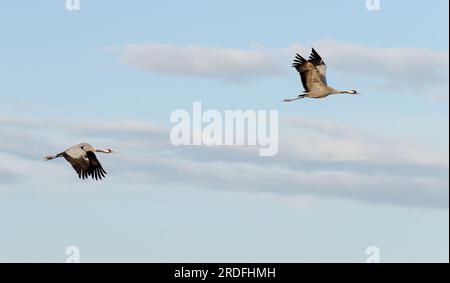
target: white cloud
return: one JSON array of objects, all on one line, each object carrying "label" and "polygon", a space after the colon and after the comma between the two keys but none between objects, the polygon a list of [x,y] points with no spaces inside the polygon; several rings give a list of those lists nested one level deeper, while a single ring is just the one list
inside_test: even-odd
[{"label": "white cloud", "polygon": [[355,77],[366,78],[366,84],[358,87],[363,90],[390,90],[411,93],[423,93],[439,99],[448,99],[449,80],[448,82],[449,56],[448,51],[438,51],[434,49],[397,47],[388,48],[382,47],[374,47],[328,40],[324,40],[308,44],[293,44],[285,48],[272,49],[261,47],[250,49],[238,49],[192,45],[187,46],[149,43],[150,44],[130,44],[119,50],[119,62],[152,73],[168,75],[205,78],[231,82],[243,82],[268,77],[274,77],[287,74],[291,62],[295,54],[299,52],[308,57],[310,50],[310,46],[315,46],[333,72],[341,72]]},{"label": "white cloud", "polygon": [[263,77],[280,75],[283,71],[283,69],[272,54],[265,50],[253,49],[246,50],[215,47],[195,46],[181,46],[157,44],[129,44],[124,48],[120,58],[120,63],[130,65],[139,69],[150,72],[159,74],[194,77],[202,77],[234,82],[240,82]]}]

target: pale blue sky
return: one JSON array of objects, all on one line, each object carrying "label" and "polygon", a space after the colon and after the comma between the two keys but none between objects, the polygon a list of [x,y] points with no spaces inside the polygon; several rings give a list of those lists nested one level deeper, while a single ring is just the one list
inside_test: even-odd
[{"label": "pale blue sky", "polygon": [[[448,261],[449,242],[448,181],[448,33],[448,1],[381,1],[381,12],[366,11],[364,0],[328,1],[129,1],[81,0],[81,11],[65,11],[65,0],[44,1],[4,1],[0,10],[0,31],[2,38],[0,57],[1,94],[0,113],[0,198],[0,261],[64,261],[65,246],[80,246],[82,261],[365,261],[365,248],[372,245],[380,246],[383,261]],[[295,124],[280,128],[280,155],[267,159],[232,149],[187,149],[168,146],[169,136],[153,130],[149,125],[170,129],[170,112],[179,109],[191,109],[193,101],[201,101],[206,109],[279,109],[281,123],[294,120]],[[132,44],[141,46],[160,45],[183,53],[189,45],[204,48],[217,55],[219,49],[266,54],[280,69],[279,73],[263,68],[267,62],[259,62],[262,75],[234,74],[235,70],[217,70],[210,64],[211,75],[197,75],[187,66],[159,71],[149,64],[143,70],[126,61],[125,51]],[[306,100],[291,104],[280,103],[283,98],[296,96],[301,89],[297,73],[289,67],[295,51],[307,53],[311,45],[315,46],[328,64],[328,83],[339,88],[360,90],[365,95],[334,97],[319,101]],[[85,140],[118,150],[116,156],[101,156],[101,160],[110,175],[103,183],[80,182],[66,162],[43,163],[42,158]],[[349,175],[357,183],[338,178],[336,183],[316,185],[320,174],[331,171]],[[304,182],[284,181],[298,172]],[[224,76],[246,77],[242,82],[229,82]],[[88,120],[94,121],[91,128],[83,123]],[[108,129],[98,132],[94,130],[106,125]],[[260,182],[244,175],[261,177]],[[186,57],[201,56],[192,51]],[[209,159],[215,163],[207,171]]]}]

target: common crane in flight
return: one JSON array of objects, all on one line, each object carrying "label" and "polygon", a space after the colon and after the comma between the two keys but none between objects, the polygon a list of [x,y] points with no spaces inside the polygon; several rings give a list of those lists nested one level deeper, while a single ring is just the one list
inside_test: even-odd
[{"label": "common crane in flight", "polygon": [[321,57],[313,47],[309,60],[304,59],[303,57],[297,54],[292,67],[294,67],[299,72],[304,89],[304,93],[295,98],[291,99],[285,99],[284,102],[290,102],[301,99],[306,97],[311,98],[323,98],[333,94],[349,94],[356,95],[360,94],[355,90],[345,91],[340,91],[328,86],[326,78],[326,73],[327,67]]},{"label": "common crane in flight", "polygon": [[89,176],[96,180],[102,180],[105,176],[107,174],[98,160],[95,153],[113,153],[113,150],[109,149],[99,150],[101,149],[96,149],[91,145],[87,143],[81,143],[70,148],[61,153],[54,156],[48,156],[44,158],[47,161],[62,157],[63,157],[70,163],[77,173],[80,179],[88,179]]}]

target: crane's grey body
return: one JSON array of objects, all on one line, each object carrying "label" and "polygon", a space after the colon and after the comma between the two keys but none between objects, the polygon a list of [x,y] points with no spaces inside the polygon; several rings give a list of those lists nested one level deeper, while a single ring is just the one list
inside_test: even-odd
[{"label": "crane's grey body", "polygon": [[346,93],[355,95],[359,93],[355,90],[345,91],[340,91],[328,86],[326,76],[327,67],[326,65],[318,53],[313,49],[308,61],[298,54],[297,54],[292,66],[299,72],[304,89],[304,93],[293,99],[285,99],[284,102],[289,102],[304,98],[306,97],[311,98],[323,98],[335,94],[341,94]]},{"label": "crane's grey body", "polygon": [[48,156],[44,158],[46,161],[58,158],[63,157],[69,162],[77,173],[80,179],[86,179],[90,177],[96,180],[101,180],[107,174],[98,160],[95,154],[96,152],[105,153],[110,153],[114,152],[111,149],[99,150],[96,149],[91,145],[87,143],[80,143],[54,156]]}]

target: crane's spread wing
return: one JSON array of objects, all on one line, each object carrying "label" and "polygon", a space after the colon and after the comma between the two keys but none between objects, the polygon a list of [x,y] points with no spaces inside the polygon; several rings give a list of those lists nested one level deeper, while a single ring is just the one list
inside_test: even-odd
[{"label": "crane's spread wing", "polygon": [[309,92],[315,89],[322,88],[327,85],[326,78],[326,66],[319,54],[313,49],[313,51],[308,61],[302,57],[298,54],[297,54],[294,61],[293,66],[299,72],[302,82],[305,91]]},{"label": "crane's spread wing", "polygon": [[85,152],[82,148],[73,147],[63,153],[64,158],[69,162],[77,173],[80,179],[87,179],[90,175],[93,179],[100,180],[105,176],[106,172],[102,167],[96,156],[93,152]]},{"label": "crane's spread wing", "polygon": [[313,64],[318,70],[321,76],[321,78],[324,84],[327,85],[326,79],[326,75],[327,67],[325,63],[321,57],[313,47],[312,52],[309,58],[309,62]]},{"label": "crane's spread wing", "polygon": [[89,177],[89,169],[90,165],[89,161],[85,156],[85,152],[83,155],[76,157],[72,156],[69,152],[65,152],[64,151],[63,156],[72,166],[77,173],[80,179],[82,178],[83,180]]},{"label": "crane's spread wing", "polygon": [[89,171],[92,178],[94,178],[97,180],[102,180],[102,176],[104,178],[107,173],[106,172],[103,168],[101,164],[98,160],[96,156],[93,152],[87,152],[87,158],[89,159],[90,163]]}]

